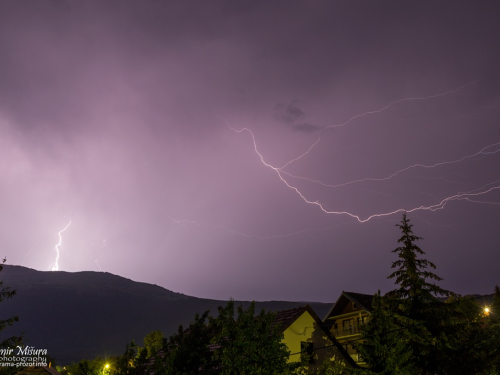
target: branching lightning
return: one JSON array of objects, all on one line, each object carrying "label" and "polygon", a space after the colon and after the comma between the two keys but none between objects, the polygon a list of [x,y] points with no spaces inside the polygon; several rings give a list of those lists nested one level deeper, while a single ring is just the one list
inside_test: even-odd
[{"label": "branching lightning", "polygon": [[62,244],[62,238],[61,233],[65,231],[70,225],[71,223],[71,219],[68,224],[60,231],[58,232],[59,240],[58,244],[55,246],[56,254],[56,258],[54,263],[52,265],[51,263],[52,269],[50,270],[54,271],[58,271],[59,270],[58,263],[59,257],[60,255],[59,248]]},{"label": "branching lightning", "polygon": [[[264,166],[274,171],[282,182],[290,189],[294,191],[305,203],[316,206],[323,212],[327,214],[342,215],[346,215],[355,219],[362,224],[374,218],[388,216],[402,212],[411,212],[423,210],[432,211],[443,209],[448,202],[459,200],[465,200],[471,202],[476,202],[473,198],[500,189],[500,181],[493,182],[473,191],[462,192],[446,197],[437,203],[425,206],[423,205],[411,208],[399,208],[391,211],[369,215],[365,218],[351,212],[330,210],[318,201],[314,201],[307,198],[298,188],[287,181],[283,176],[284,175],[294,178],[307,180],[311,182],[318,183],[328,187],[338,187],[365,181],[383,181],[391,179],[397,175],[413,168],[433,168],[444,165],[458,163],[467,159],[494,154],[500,151],[499,146],[500,142],[489,145],[483,148],[479,151],[471,155],[467,155],[459,159],[427,165],[423,164],[415,164],[404,168],[395,172],[389,176],[381,178],[371,178],[361,179],[341,184],[333,185],[324,184],[320,181],[293,175],[283,169],[308,155],[321,140],[321,136],[326,130],[334,128],[342,127],[361,117],[380,113],[399,103],[406,101],[425,100],[456,93],[466,87],[476,83],[476,81],[462,86],[455,90],[445,92],[440,94],[423,97],[413,97],[396,100],[377,110],[366,112],[352,117],[343,123],[329,126],[322,129],[316,141],[303,153],[297,157],[289,161],[280,167],[276,167],[265,161],[264,157],[258,149],[256,140],[252,131],[246,127],[239,129],[232,127],[226,119],[218,116],[233,131],[237,133],[248,132],[253,142],[253,147],[261,162]],[[479,202],[485,204],[489,202]]]},{"label": "branching lightning", "polygon": [[353,116],[343,123],[331,125],[325,127],[320,131],[317,139],[304,153],[297,157],[289,161],[281,167],[277,168],[281,170],[286,167],[308,155],[321,140],[321,137],[324,132],[330,129],[338,128],[343,127],[355,120],[369,115],[378,114],[385,111],[390,108],[399,103],[410,101],[420,101],[442,97],[447,95],[454,94],[467,87],[475,84],[479,81],[475,81],[464,85],[454,90],[447,91],[443,93],[424,97],[412,97],[404,98],[397,100],[391,102],[378,110],[368,111],[364,113]]},{"label": "branching lightning", "polygon": [[[325,183],[319,180],[307,178],[308,177],[297,176],[282,170],[282,168],[279,168],[281,172],[293,178],[300,179],[319,184],[325,187],[335,188],[340,187],[347,186],[353,184],[362,182],[375,181],[386,181],[391,179],[402,173],[411,169],[418,168],[429,169],[445,165],[449,165],[458,163],[479,156],[483,156],[492,155],[500,152],[500,142],[498,142],[484,147],[479,151],[473,154],[464,156],[458,159],[450,161],[445,161],[427,165],[423,164],[416,164],[408,166],[397,171],[386,177],[376,178],[369,178],[359,179],[343,183],[333,185]],[[488,150],[494,147],[499,147],[490,151]]]}]

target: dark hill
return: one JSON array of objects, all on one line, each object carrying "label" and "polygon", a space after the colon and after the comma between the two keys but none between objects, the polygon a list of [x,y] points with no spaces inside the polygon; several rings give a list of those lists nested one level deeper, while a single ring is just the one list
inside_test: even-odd
[{"label": "dark hill", "polygon": [[[0,305],[0,320],[17,314],[21,321],[1,332],[2,336],[17,334],[24,330],[29,345],[48,350],[48,354],[56,359],[58,364],[65,364],[85,358],[104,357],[122,354],[126,344],[132,340],[141,345],[145,335],[154,330],[160,330],[167,336],[175,332],[179,324],[187,325],[194,317],[195,313],[209,309],[212,313],[216,312],[218,306],[225,305],[226,301],[222,301],[192,297],[170,291],[158,286],[134,281],[108,273],[98,272],[79,272],[75,273],[63,272],[39,271],[19,266],[5,266],[0,276],[5,285],[18,291],[14,298],[2,301]],[[293,308],[305,304],[300,302],[270,301],[257,303],[257,311],[264,307],[271,311]],[[328,311],[332,304],[309,303],[319,316],[323,317]],[[249,302],[243,301],[243,305],[248,306]]]}]

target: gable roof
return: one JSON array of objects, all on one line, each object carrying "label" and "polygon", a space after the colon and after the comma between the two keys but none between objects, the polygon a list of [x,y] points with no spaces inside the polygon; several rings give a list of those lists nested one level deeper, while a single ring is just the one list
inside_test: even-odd
[{"label": "gable roof", "polygon": [[279,311],[275,313],[275,324],[281,324],[281,331],[283,332],[297,319],[305,312],[308,312],[313,318],[318,327],[320,328],[332,343],[342,355],[347,362],[354,368],[358,368],[359,367],[356,363],[341,344],[337,340],[333,335],[326,327],[325,325],[314,311],[309,305],[305,305],[297,308],[286,310]]},{"label": "gable roof", "polygon": [[[343,347],[326,327],[319,317],[309,305],[305,305],[296,308],[275,312],[275,319],[273,325],[274,326],[280,325],[280,331],[283,332],[300,317],[303,313],[308,312],[312,317],[316,323],[342,355],[347,362],[354,368],[358,368],[359,367]],[[213,352],[219,348],[221,344],[213,343],[209,345],[209,350]],[[150,357],[146,365],[149,369],[154,363],[155,357]],[[164,349],[160,349],[157,353],[157,357],[163,357],[165,353]],[[187,328],[183,333],[189,332],[189,328]]]},{"label": "gable roof", "polygon": [[373,311],[372,310],[372,304],[374,296],[375,295],[370,295],[358,293],[348,292],[343,292],[347,298],[348,298],[353,302],[360,306],[365,310],[369,312]]},{"label": "gable roof", "polygon": [[310,314],[312,312],[314,315],[314,311],[307,305],[301,307],[285,310],[279,311],[275,313],[275,318],[273,326],[280,326],[280,331],[283,332],[297,319],[306,311],[310,310]]},{"label": "gable roof", "polygon": [[324,322],[331,316],[340,315],[343,310],[346,306],[348,302],[353,302],[358,305],[364,310],[371,313],[372,309],[373,295],[361,294],[362,293],[346,292],[344,290],[337,300],[323,320]]}]

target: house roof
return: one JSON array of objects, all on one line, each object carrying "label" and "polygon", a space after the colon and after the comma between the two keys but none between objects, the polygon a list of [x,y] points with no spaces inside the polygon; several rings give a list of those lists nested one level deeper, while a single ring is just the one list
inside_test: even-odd
[{"label": "house roof", "polygon": [[375,295],[370,295],[358,293],[348,292],[343,292],[347,298],[348,298],[353,302],[357,304],[367,311],[370,312],[372,311],[372,304],[374,296]]},{"label": "house roof", "polygon": [[[283,332],[304,313],[307,312],[311,315],[317,324],[324,332],[326,336],[330,339],[333,344],[340,352],[348,363],[355,368],[358,367],[355,362],[343,347],[325,326],[321,320],[309,305],[305,305],[300,307],[276,312],[273,326],[280,325],[280,331]],[[213,343],[209,345],[210,352],[220,348],[220,344]],[[156,355],[162,358],[165,354],[164,349],[160,349]],[[154,358],[150,358],[147,365],[151,367],[154,362]],[[189,332],[189,328],[184,331],[184,333]]]},{"label": "house roof", "polygon": [[361,294],[362,293],[346,292],[344,290],[337,300],[323,320],[324,322],[331,316],[340,315],[346,306],[349,301],[353,302],[358,305],[364,310],[370,313],[372,310],[373,295]]},{"label": "house roof", "polygon": [[297,308],[286,310],[276,312],[275,319],[275,324],[281,324],[281,330],[284,331],[297,319],[306,311],[312,316],[316,323],[318,327],[322,329],[325,334],[330,340],[332,343],[343,356],[344,358],[352,367],[357,368],[358,366],[345,349],[337,340],[330,331],[326,328],[324,324],[318,316],[314,311],[309,305],[305,305]]},{"label": "house roof", "polygon": [[309,312],[314,314],[314,311],[307,305],[301,307],[285,310],[279,311],[275,313],[275,320],[272,326],[280,326],[280,330],[283,332],[297,319],[306,311],[310,310]]}]

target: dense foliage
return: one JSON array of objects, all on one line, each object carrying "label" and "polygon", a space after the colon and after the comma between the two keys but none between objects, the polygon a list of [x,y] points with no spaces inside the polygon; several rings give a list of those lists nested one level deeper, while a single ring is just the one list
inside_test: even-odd
[{"label": "dense foliage", "polygon": [[[135,347],[133,343],[128,345],[124,354],[117,362],[116,373],[126,375],[142,374],[152,372],[160,375],[215,374],[229,375],[238,374],[252,375],[256,374],[281,374],[288,370],[287,360],[289,355],[286,345],[281,342],[283,335],[279,328],[274,325],[274,314],[262,310],[259,314],[255,315],[255,303],[252,302],[248,309],[244,309],[240,306],[235,309],[234,301],[230,300],[225,307],[219,307],[217,318],[210,317],[208,311],[201,315],[196,315],[194,320],[186,330],[180,325],[177,333],[163,341],[162,347],[150,356],[145,356],[146,350]],[[158,336],[151,333],[145,342],[157,342],[153,338]]]},{"label": "dense foliage", "polygon": [[276,374],[282,374],[287,368],[287,360],[290,354],[285,344],[281,343],[283,335],[279,327],[274,324],[274,314],[268,313],[263,310],[256,316],[254,301],[246,311],[240,306],[238,307],[236,317],[234,313],[234,303],[231,299],[225,307],[218,307],[218,317],[213,321],[216,333],[213,340],[216,345],[214,352],[214,359],[222,375],[245,374],[251,375]]},{"label": "dense foliage", "polygon": [[163,348],[158,354],[153,366],[155,372],[159,374],[195,374],[199,373],[206,374],[210,374],[214,373],[215,363],[210,346],[210,343],[213,338],[215,331],[213,321],[209,316],[207,311],[201,316],[197,314],[194,320],[185,331],[180,325],[177,333],[164,342]]},{"label": "dense foliage", "polygon": [[[5,349],[14,348],[19,345],[23,346],[22,345],[23,336],[11,336],[5,337],[3,331],[7,328],[12,325],[19,320],[18,316],[12,316],[12,317],[5,319],[0,320],[0,349]],[[4,286],[3,281],[0,280],[0,302],[10,298],[15,297],[16,291],[7,286]],[[8,375],[13,374],[17,372],[17,368],[13,367],[0,367],[0,373]],[[4,258],[3,261],[0,265],[0,273],[3,269],[3,264],[7,261]]]},{"label": "dense foliage", "polygon": [[114,357],[109,358],[105,359],[98,357],[91,360],[84,359],[76,363],[71,364],[66,366],[56,366],[57,371],[64,375],[109,375],[117,373],[117,367],[116,367],[119,362],[120,358]]},{"label": "dense foliage", "polygon": [[245,310],[240,306],[236,308],[231,299],[225,307],[219,307],[217,318],[211,317],[208,311],[201,315],[197,315],[187,329],[180,326],[177,333],[164,340],[160,331],[154,331],[147,335],[142,348],[131,342],[122,356],[113,360],[107,369],[104,360],[82,361],[64,372],[69,375],[141,375],[145,374],[172,375],[210,374],[233,375],[291,374],[350,375],[354,374],[415,375],[500,375],[500,288],[496,285],[492,305],[483,307],[473,296],[461,297],[436,285],[442,279],[433,272],[436,267],[433,263],[423,258],[424,252],[416,243],[422,239],[415,235],[409,220],[405,213],[397,226],[401,232],[397,248],[392,251],[398,257],[392,264],[393,272],[387,277],[395,281],[395,289],[384,295],[379,292],[374,296],[370,318],[362,333],[362,341],[353,342],[368,367],[355,369],[347,368],[342,361],[325,361],[313,372],[307,363],[308,355],[303,356],[303,363],[291,365],[287,363],[289,353],[282,341],[283,335],[275,323],[274,314],[263,311],[256,315],[254,302]]},{"label": "dense foliage", "polygon": [[[1,336],[0,340],[0,349],[5,348],[11,348],[21,344],[22,340],[22,337],[16,336],[5,337]],[[3,281],[0,281],[0,302],[6,299],[9,299],[16,295],[16,291],[8,287],[3,285]],[[4,331],[8,326],[12,326],[15,322],[19,321],[18,316],[14,316],[6,319],[0,320],[0,332]],[[0,265],[0,273],[3,269],[3,264],[7,261],[4,258],[3,261]]]},{"label": "dense foliage", "polygon": [[[425,254],[416,244],[421,238],[414,234],[408,219],[404,213],[401,223],[397,225],[403,234],[398,241],[401,245],[393,251],[399,257],[391,266],[395,270],[388,278],[395,279],[396,288],[382,297],[379,292],[374,298],[371,318],[363,332],[363,342],[357,345],[358,349],[368,365],[368,369],[361,372],[382,374],[497,374],[500,355],[500,341],[499,326],[496,322],[500,304],[493,303],[492,308],[496,309],[487,316],[477,302],[472,297],[460,297],[443,289],[430,281],[441,281],[439,277],[430,270],[437,268],[433,263],[420,257]],[[445,303],[441,297],[449,297]]]}]

